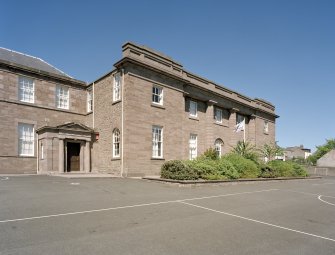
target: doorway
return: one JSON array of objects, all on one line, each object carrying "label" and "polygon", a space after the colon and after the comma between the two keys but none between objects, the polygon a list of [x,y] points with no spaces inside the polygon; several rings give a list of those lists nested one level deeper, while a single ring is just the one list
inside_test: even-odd
[{"label": "doorway", "polygon": [[80,171],[80,143],[68,142],[67,143],[67,164],[66,171],[69,172],[76,171]]}]

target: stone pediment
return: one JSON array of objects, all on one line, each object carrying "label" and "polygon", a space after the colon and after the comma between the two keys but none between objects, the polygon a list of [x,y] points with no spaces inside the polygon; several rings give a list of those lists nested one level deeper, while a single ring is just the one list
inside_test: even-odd
[{"label": "stone pediment", "polygon": [[60,125],[56,126],[57,129],[66,130],[70,130],[90,132],[94,132],[92,131],[94,130],[80,123],[70,122],[71,123],[67,123]]},{"label": "stone pediment", "polygon": [[56,126],[45,126],[40,128],[35,131],[38,133],[47,132],[51,131],[52,132],[58,132],[67,133],[76,132],[93,133],[94,131],[94,130],[88,127],[83,124],[74,122],[70,122]]}]

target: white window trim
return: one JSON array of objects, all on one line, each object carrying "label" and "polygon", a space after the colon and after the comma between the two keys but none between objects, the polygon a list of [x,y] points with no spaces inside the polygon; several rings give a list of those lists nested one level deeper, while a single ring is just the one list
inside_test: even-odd
[{"label": "white window trim", "polygon": [[[155,88],[159,90],[162,93],[158,94],[154,94],[153,90],[152,92],[152,103],[155,104],[159,105],[163,105],[164,91],[162,87],[161,86],[153,85],[152,89],[156,89]],[[159,97],[160,101],[159,99],[159,102],[155,102],[153,99],[154,95]]]},{"label": "white window trim", "polygon": [[[163,158],[163,141],[164,143],[163,136],[163,127],[159,126],[152,126],[152,158]],[[160,131],[160,140],[155,140],[154,131],[156,129]],[[161,152],[159,156],[159,153],[159,142],[161,145]],[[155,152],[157,152],[157,156],[156,154]],[[156,147],[157,145],[157,149]]]},{"label": "white window trim", "polygon": [[[69,109],[70,103],[70,91],[69,87],[61,85],[56,85],[56,107],[60,109]],[[63,102],[63,107],[60,102],[61,97],[65,97],[67,101],[67,103],[64,107],[64,103]],[[63,92],[63,95],[60,94],[61,89],[67,92],[65,96]]]},{"label": "white window trim", "polygon": [[268,134],[269,130],[269,122],[268,121],[264,121],[263,132],[266,134]]},{"label": "white window trim", "polygon": [[[113,142],[113,157],[115,158],[119,158],[120,156],[120,131],[117,129],[116,128],[113,132],[113,138],[112,136]],[[118,144],[118,154],[116,154],[116,144]],[[118,135],[118,140],[117,142],[116,139]],[[117,136],[116,137],[116,133],[117,135]]]},{"label": "white window trim", "polygon": [[89,113],[93,111],[93,94],[92,90],[88,91],[87,92],[87,112]]},{"label": "white window trim", "polygon": [[[197,158],[197,154],[198,148],[197,149],[198,142],[198,138],[197,134],[190,134],[189,143],[189,159],[192,160]],[[192,146],[194,146],[194,151],[192,147]],[[191,152],[195,151],[195,153],[193,153]],[[193,138],[195,137],[195,139],[191,139]]]},{"label": "white window trim", "polygon": [[[189,115],[192,117],[197,117],[197,107],[198,109],[197,105],[198,105],[196,101],[190,100],[189,107]],[[192,108],[191,104],[192,105],[194,105],[195,109],[195,114],[193,114],[191,110]]]},{"label": "white window trim", "polygon": [[41,144],[41,153],[40,151],[41,155],[41,160],[44,160],[44,146],[42,142]]},{"label": "white window trim", "polygon": [[[19,123],[18,126],[18,155],[21,156],[34,156],[35,154],[35,126],[32,124],[23,123]],[[23,136],[23,132],[22,134],[21,131],[25,126],[26,128],[29,127],[27,126],[32,127],[31,135],[30,133],[29,139],[25,139]],[[30,142],[31,144],[31,152],[29,153],[22,153],[22,146],[24,142]]]},{"label": "white window trim", "polygon": [[[34,79],[29,77],[23,76],[19,76],[18,79],[18,97],[21,102],[31,103],[35,103],[35,84]],[[28,83],[30,87],[30,82],[31,80],[32,88],[33,89],[29,88],[29,90],[32,90],[32,100],[26,100],[24,95],[26,94],[24,93],[29,93],[30,91],[27,92],[25,89],[27,89],[25,85],[27,83]]]},{"label": "white window trim", "polygon": [[[218,108],[215,108],[215,119],[216,123],[218,123],[222,124],[223,118],[223,113],[222,109]],[[218,120],[217,115],[218,112],[220,112],[220,120]]]},{"label": "white window trim", "polygon": [[222,140],[218,139],[216,140],[215,141],[215,145],[214,143],[215,149],[215,151],[218,152],[218,156],[221,157],[222,155],[222,148],[223,144]]},{"label": "white window trim", "polygon": [[[116,73],[113,78],[113,102],[120,101],[121,99],[121,94],[122,82],[120,73]],[[116,82],[117,78],[119,82],[118,83]],[[116,86],[117,85],[119,86]]]}]

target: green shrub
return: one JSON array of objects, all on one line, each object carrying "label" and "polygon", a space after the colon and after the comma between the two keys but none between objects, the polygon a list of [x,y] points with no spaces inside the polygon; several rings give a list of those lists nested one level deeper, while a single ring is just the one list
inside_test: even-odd
[{"label": "green shrub", "polygon": [[291,163],[283,161],[278,160],[269,161],[267,165],[272,169],[278,172],[279,172],[280,175],[278,176],[287,177],[293,176],[293,167]]},{"label": "green shrub", "polygon": [[181,160],[172,160],[164,163],[161,168],[161,178],[169,179],[182,180],[193,180],[198,179],[198,176],[196,172]]},{"label": "green shrub", "polygon": [[260,175],[260,171],[255,162],[240,155],[234,153],[230,153],[222,158],[230,162],[238,172],[240,178],[256,178]]},{"label": "green shrub", "polygon": [[307,170],[301,165],[297,163],[292,162],[294,163],[292,163],[293,167],[293,176],[300,176],[304,177],[308,176]]},{"label": "green shrub", "polygon": [[272,169],[280,173],[280,176],[287,177],[289,177],[294,176],[294,177],[298,176],[302,176],[304,177],[308,175],[306,170],[304,167],[297,163],[290,161],[284,161],[275,160],[268,162],[268,164],[267,165]]},{"label": "green shrub", "polygon": [[221,158],[218,163],[217,166],[218,167],[217,169],[218,173],[222,176],[226,176],[226,178],[231,179],[236,179],[240,177],[239,173],[238,172],[234,166],[231,162],[224,158]]},{"label": "green shrub", "polygon": [[197,177],[200,178],[204,179],[209,175],[213,175],[217,173],[217,161],[208,159],[200,158],[193,160],[189,160],[184,163],[195,172],[193,173],[196,173]]},{"label": "green shrub", "polygon": [[281,175],[279,171],[266,164],[262,164],[258,167],[260,167],[260,177],[265,178],[273,178],[280,177]]},{"label": "green shrub", "polygon": [[201,158],[213,160],[215,160],[219,159],[218,155],[215,149],[214,148],[210,148],[206,150],[200,157]]}]

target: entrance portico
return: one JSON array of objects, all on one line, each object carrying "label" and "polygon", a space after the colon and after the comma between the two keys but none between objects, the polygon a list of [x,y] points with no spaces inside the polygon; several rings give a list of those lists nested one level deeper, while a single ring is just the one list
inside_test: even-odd
[{"label": "entrance portico", "polygon": [[61,125],[55,127],[45,126],[37,130],[38,138],[38,173],[43,174],[53,172],[64,173],[68,172],[89,173],[91,170],[91,146],[93,130],[83,124],[71,122]]}]

